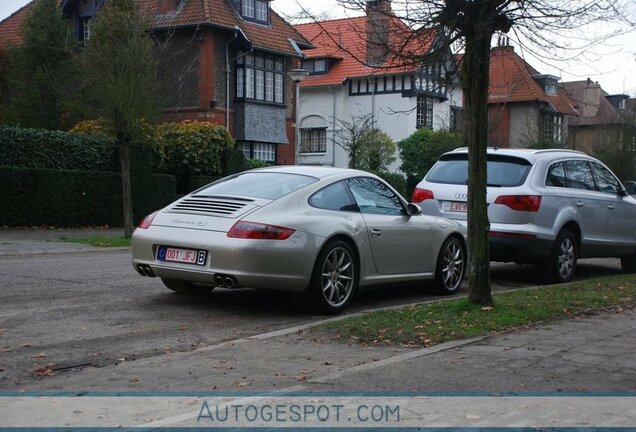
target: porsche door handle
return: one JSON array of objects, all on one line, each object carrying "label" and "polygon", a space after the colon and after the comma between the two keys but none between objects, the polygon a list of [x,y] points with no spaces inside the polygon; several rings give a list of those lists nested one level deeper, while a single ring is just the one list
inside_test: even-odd
[{"label": "porsche door handle", "polygon": [[585,205],[586,204],[582,201],[580,200],[576,202],[577,207],[584,207]]},{"label": "porsche door handle", "polygon": [[372,228],[371,230],[370,228],[370,233],[372,237],[380,237],[382,234],[382,230],[376,228]]},{"label": "porsche door handle", "polygon": [[615,208],[616,207],[612,204],[608,204],[608,209],[610,210],[614,210]]}]

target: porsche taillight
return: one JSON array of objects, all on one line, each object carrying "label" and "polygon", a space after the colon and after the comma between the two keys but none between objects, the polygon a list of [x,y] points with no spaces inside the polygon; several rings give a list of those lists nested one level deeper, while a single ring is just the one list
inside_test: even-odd
[{"label": "porsche taillight", "polygon": [[141,221],[139,222],[138,227],[142,229],[147,229],[151,226],[154,219],[158,212],[156,211],[147,216]]},{"label": "porsche taillight", "polygon": [[284,240],[290,237],[295,231],[295,230],[278,226],[266,224],[247,221],[239,221],[234,224],[227,234],[228,237],[233,238],[253,239],[274,240]]}]

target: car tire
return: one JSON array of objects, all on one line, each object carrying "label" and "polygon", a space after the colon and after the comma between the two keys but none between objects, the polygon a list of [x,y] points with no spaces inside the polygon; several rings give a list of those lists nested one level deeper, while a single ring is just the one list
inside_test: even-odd
[{"label": "car tire", "polygon": [[623,272],[628,273],[636,273],[636,251],[632,253],[632,254],[621,257],[621,265]]},{"label": "car tire", "polygon": [[169,289],[179,294],[190,295],[207,295],[215,288],[212,286],[195,285],[189,282],[181,280],[170,279],[166,279],[162,278],[163,284]]},{"label": "car tire", "polygon": [[311,310],[325,314],[335,314],[345,309],[357,291],[359,273],[356,255],[349,244],[341,240],[336,240],[327,244],[321,251],[316,260],[309,285],[303,296],[296,297],[297,303],[302,306],[307,305]]},{"label": "car tire", "polygon": [[578,256],[578,247],[576,237],[570,230],[564,229],[559,234],[554,244],[553,249],[548,259],[543,263],[542,270],[546,283],[565,283],[571,281],[575,273]]},{"label": "car tire", "polygon": [[436,265],[434,282],[436,290],[441,294],[448,295],[456,293],[460,288],[466,269],[467,262],[466,257],[466,249],[464,244],[458,237],[449,237],[444,242],[440,250]]}]

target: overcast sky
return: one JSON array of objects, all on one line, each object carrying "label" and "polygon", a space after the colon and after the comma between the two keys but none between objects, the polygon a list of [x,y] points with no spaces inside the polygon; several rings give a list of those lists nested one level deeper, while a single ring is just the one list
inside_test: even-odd
[{"label": "overcast sky", "polygon": [[[519,50],[517,51],[536,69],[541,73],[559,76],[562,81],[582,80],[588,78],[599,82],[604,90],[611,94],[624,93],[636,98],[636,30],[628,34],[612,40],[609,44],[596,48],[594,53],[589,55],[584,59],[580,58],[547,64]],[[301,4],[311,8],[312,13],[324,13],[331,18],[337,18],[346,16],[344,11],[337,7],[336,0],[298,0]],[[29,2],[29,0],[0,0],[0,20],[4,19]],[[296,0],[274,0],[271,5],[278,12],[284,15],[292,15],[299,10]]]}]

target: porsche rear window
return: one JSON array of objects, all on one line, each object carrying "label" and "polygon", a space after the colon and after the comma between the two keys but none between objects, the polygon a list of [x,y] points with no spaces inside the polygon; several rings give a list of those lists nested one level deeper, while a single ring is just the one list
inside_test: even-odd
[{"label": "porsche rear window", "polygon": [[303,175],[287,173],[259,172],[249,172],[222,179],[210,185],[200,189],[193,194],[197,196],[227,196],[248,198],[275,199],[318,181],[318,179],[314,177]]},{"label": "porsche rear window", "polygon": [[[489,155],[487,161],[487,180],[488,186],[495,187],[507,187],[518,186],[524,183],[531,168],[531,163],[525,159],[513,157],[497,155]],[[426,176],[426,180],[432,183],[455,184],[467,184],[468,174],[468,167],[467,154],[450,154],[444,156],[434,165]]]}]

